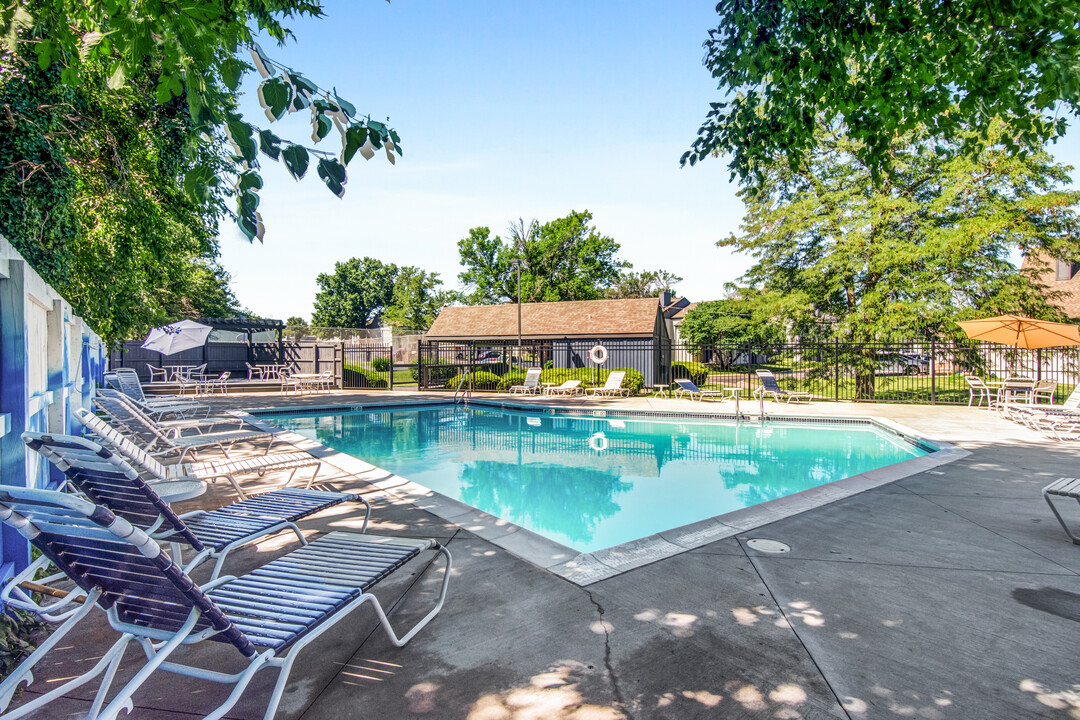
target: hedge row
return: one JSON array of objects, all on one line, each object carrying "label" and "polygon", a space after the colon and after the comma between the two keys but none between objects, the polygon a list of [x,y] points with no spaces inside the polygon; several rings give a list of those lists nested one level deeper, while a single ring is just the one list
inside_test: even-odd
[{"label": "hedge row", "polygon": [[[645,382],[641,372],[631,368],[616,368],[612,370],[601,370],[598,382],[596,370],[592,368],[549,368],[542,371],[540,378],[540,383],[550,383],[561,384],[568,380],[582,380],[582,387],[599,387],[604,385],[609,374],[615,370],[622,370],[626,374],[620,387],[629,388],[631,396],[637,394],[644,388]],[[523,384],[526,374],[523,370],[516,368],[501,375],[486,370],[478,371],[473,374],[473,387],[492,388],[499,392],[508,392],[511,386]],[[444,387],[455,390],[464,378],[460,373],[445,381]]]},{"label": "hedge row", "polygon": [[345,387],[356,388],[370,388],[383,389],[389,386],[388,379],[380,373],[365,369],[357,365],[345,364],[344,371],[343,383]]}]

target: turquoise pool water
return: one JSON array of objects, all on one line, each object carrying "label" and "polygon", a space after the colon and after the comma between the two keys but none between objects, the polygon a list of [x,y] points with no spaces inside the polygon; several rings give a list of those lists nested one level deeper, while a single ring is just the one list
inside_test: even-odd
[{"label": "turquoise pool water", "polygon": [[926,454],[926,450],[872,425],[822,426],[799,424],[593,417],[568,415],[541,415],[494,407],[439,406],[369,410],[324,416],[272,416],[270,421],[582,552],[609,547]]}]

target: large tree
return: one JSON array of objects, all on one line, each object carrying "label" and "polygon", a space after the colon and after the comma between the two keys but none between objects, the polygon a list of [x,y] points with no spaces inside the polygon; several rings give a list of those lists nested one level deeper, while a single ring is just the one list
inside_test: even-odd
[{"label": "large tree", "polygon": [[427,272],[415,267],[407,266],[401,268],[395,280],[391,301],[383,314],[384,322],[399,329],[426,331],[444,306],[454,302],[457,293],[441,289],[439,273]]},{"label": "large tree", "polygon": [[1014,133],[1004,140],[1009,148],[1034,148],[1065,131],[1061,110],[1080,111],[1080,24],[1074,0],[1019,2],[1012,0],[913,0],[901,3],[881,0],[722,0],[715,6],[721,21],[705,42],[704,64],[718,80],[723,99],[713,103],[691,149],[682,158],[692,164],[712,153],[731,154],[731,169],[745,180],[761,180],[776,156],[784,156],[793,167],[800,167],[817,142],[816,121],[846,126],[849,137],[861,142],[855,152],[875,172],[892,167],[891,149],[896,139],[918,129],[944,142],[965,139],[974,151],[996,116],[1014,120]]},{"label": "large tree", "polygon": [[458,242],[461,264],[466,269],[457,276],[466,289],[464,300],[474,304],[492,304],[518,301],[517,271],[510,261],[520,261],[521,302],[530,302],[599,299],[619,278],[621,270],[629,265],[614,258],[620,246],[610,237],[601,235],[592,225],[592,213],[572,211],[568,216],[545,223],[519,221],[510,226],[509,239],[504,241],[499,235],[492,237],[488,227],[473,228],[467,237]]},{"label": "large tree", "polygon": [[628,270],[620,274],[614,285],[605,291],[605,297],[616,299],[656,297],[666,291],[674,291],[674,285],[684,279],[665,270],[634,272],[636,271]]},{"label": "large tree", "polygon": [[897,334],[955,334],[954,319],[981,314],[1017,313],[1055,319],[1061,314],[1048,304],[1035,279],[1022,273],[1010,263],[1010,254],[1017,250],[1065,259],[1080,257],[1080,243],[1075,210],[1080,193],[1060,188],[1069,182],[1067,170],[1042,151],[1019,157],[1008,148],[1009,127],[999,122],[989,128],[989,145],[977,156],[940,152],[924,133],[912,132],[892,143],[893,175],[877,183],[861,158],[861,143],[834,129],[820,126],[813,151],[794,169],[780,158],[769,167],[759,188],[742,189],[747,208],[742,235],[722,240],[717,244],[752,254],[756,261],[744,279],[770,297],[776,313],[800,328],[826,328],[831,336],[860,344]]},{"label": "large tree", "polygon": [[398,266],[367,257],[335,263],[335,271],[331,274],[318,274],[317,280],[320,290],[316,296],[311,325],[318,327],[365,328],[374,326],[384,310],[393,300],[394,284],[399,272]]}]

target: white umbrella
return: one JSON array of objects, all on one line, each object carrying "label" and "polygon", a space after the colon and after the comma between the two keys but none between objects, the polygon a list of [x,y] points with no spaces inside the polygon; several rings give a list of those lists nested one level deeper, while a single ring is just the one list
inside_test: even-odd
[{"label": "white umbrella", "polygon": [[166,326],[153,329],[141,347],[168,355],[201,346],[205,343],[213,328],[190,320],[181,320]]}]

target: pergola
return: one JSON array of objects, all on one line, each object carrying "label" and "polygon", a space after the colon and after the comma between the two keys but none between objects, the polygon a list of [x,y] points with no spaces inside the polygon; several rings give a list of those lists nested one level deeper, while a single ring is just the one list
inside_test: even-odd
[{"label": "pergola", "polygon": [[284,323],[279,320],[245,317],[236,317],[234,318],[200,318],[196,322],[209,326],[215,330],[231,331],[246,334],[248,347],[252,347],[252,335],[255,333],[272,331],[276,333],[279,357],[283,357],[284,350],[283,345],[283,335]]}]

